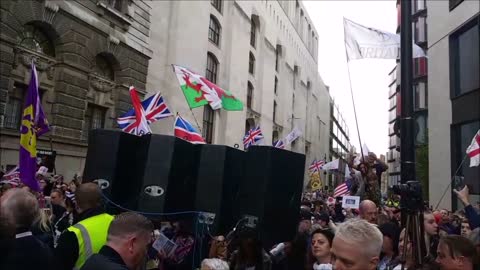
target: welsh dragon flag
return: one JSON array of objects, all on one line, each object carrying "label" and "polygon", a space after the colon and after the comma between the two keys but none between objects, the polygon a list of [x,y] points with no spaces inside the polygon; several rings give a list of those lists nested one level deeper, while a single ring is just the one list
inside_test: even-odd
[{"label": "welsh dragon flag", "polygon": [[212,109],[216,110],[222,108],[228,111],[243,111],[243,103],[232,95],[230,91],[225,90],[196,73],[195,73],[188,69],[177,65],[173,65],[174,71],[188,104],[191,109],[209,104]]}]

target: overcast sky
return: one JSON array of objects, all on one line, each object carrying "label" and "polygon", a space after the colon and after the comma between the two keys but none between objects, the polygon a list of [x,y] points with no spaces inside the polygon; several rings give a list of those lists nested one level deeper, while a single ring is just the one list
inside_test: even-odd
[{"label": "overcast sky", "polygon": [[[359,152],[359,142],[356,129],[355,120],[350,91],[343,33],[343,16],[362,25],[395,33],[397,22],[396,1],[334,1],[303,1],[309,15],[319,35],[319,72],[325,84],[330,86],[330,93],[337,103],[350,131],[350,140]],[[362,143],[366,143],[369,149],[378,155],[387,153],[388,147],[388,95],[390,79],[388,74],[395,65],[395,60],[373,59],[365,59],[363,60],[356,60],[349,63],[352,87],[355,100]]]}]

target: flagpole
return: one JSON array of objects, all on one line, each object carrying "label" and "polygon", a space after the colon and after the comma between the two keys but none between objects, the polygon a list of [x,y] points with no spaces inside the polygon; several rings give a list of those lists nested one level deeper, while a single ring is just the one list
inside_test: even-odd
[{"label": "flagpole", "polygon": [[[192,109],[189,107],[190,110],[194,119],[200,134],[202,134],[202,130],[201,129],[194,113]],[[209,106],[208,104],[204,106]],[[203,108],[204,110],[206,109],[204,108]]]},{"label": "flagpole", "polygon": [[449,184],[445,189],[442,196],[441,197],[434,209],[438,209],[438,207],[446,194],[447,191],[450,187],[452,183],[452,182],[459,171],[462,167],[463,163],[465,162],[466,158],[469,155],[465,154],[463,159],[459,166],[457,168],[454,174],[451,179],[450,183]]},{"label": "flagpole", "polygon": [[[356,126],[360,147],[360,151],[362,156],[362,160],[365,161],[364,156],[361,139],[359,129],[358,121],[357,116],[355,103],[353,93],[351,79],[348,56],[346,48],[345,47],[345,52],[347,63],[347,71],[349,80],[349,85],[351,96],[354,112]],[[346,46],[346,40],[345,23],[345,19],[344,21],[344,43]]]},{"label": "flagpole", "polygon": [[[354,112],[355,119],[357,132],[360,146],[360,150],[362,157],[363,162],[364,160],[364,156],[361,138],[360,135],[358,121],[357,116],[355,103],[353,93],[351,79],[349,66],[348,57],[347,60],[347,70],[349,81],[350,90],[351,96]],[[367,153],[366,153],[367,155],[369,154]]]}]

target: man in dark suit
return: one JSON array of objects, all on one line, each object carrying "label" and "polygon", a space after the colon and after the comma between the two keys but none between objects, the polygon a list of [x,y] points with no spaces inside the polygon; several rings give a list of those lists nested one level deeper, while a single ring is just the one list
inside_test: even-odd
[{"label": "man in dark suit", "polygon": [[81,270],[132,270],[139,269],[146,258],[148,248],[152,239],[153,226],[152,222],[142,215],[132,212],[126,212],[116,216],[109,226],[108,233],[107,242],[100,250],[98,254],[94,254],[87,259]]}]

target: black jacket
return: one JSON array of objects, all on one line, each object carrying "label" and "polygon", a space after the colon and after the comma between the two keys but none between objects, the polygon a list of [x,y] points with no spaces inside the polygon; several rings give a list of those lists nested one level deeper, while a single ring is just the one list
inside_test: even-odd
[{"label": "black jacket", "polygon": [[[70,270],[74,267],[79,255],[79,250],[78,241],[75,233],[68,231],[64,231],[61,235],[58,240],[57,245],[54,251],[55,264],[56,264],[58,270]],[[100,208],[90,209],[80,214],[75,222],[76,223],[85,219],[104,213],[104,209]]]},{"label": "black jacket", "polygon": [[[33,269],[42,270],[49,270],[53,268],[53,257],[50,248],[45,244],[34,236],[30,235],[15,239],[7,257],[0,259],[0,269],[5,270],[29,270]],[[25,232],[28,230],[18,230],[17,233]]]},{"label": "black jacket", "polygon": [[90,257],[81,268],[81,270],[129,270],[120,255],[113,249],[106,245],[101,248],[98,254],[95,254]]}]

